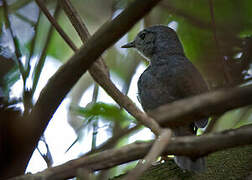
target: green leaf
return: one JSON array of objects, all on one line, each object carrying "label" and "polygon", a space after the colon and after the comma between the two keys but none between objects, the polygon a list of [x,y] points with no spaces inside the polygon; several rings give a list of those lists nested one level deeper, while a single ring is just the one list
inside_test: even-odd
[{"label": "green leaf", "polygon": [[71,110],[78,115],[82,116],[86,118],[93,117],[101,117],[109,121],[118,121],[122,123],[125,121],[132,121],[135,119],[126,112],[117,106],[112,104],[107,104],[99,102],[92,105],[89,105],[84,108],[79,106],[75,107],[71,107]]}]

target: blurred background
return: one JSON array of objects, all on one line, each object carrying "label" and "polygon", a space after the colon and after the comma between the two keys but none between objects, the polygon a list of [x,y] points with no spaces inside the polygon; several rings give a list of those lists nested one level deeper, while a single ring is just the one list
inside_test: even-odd
[{"label": "blurred background", "polygon": [[[133,50],[121,49],[121,45],[133,40],[137,33],[144,28],[156,24],[164,24],[176,30],[184,47],[186,55],[202,74],[211,90],[226,87],[245,85],[250,83],[251,75],[250,65],[252,58],[252,0],[210,0],[206,1],[194,0],[163,0],[152,12],[135,25],[129,32],[103,54],[105,62],[109,68],[111,78],[114,83],[123,93],[128,95],[140,109],[141,107],[137,99],[137,81],[140,75],[148,65],[147,61]],[[33,155],[26,172],[35,172],[40,171],[50,166],[58,165],[71,159],[110,148],[119,147],[138,140],[149,140],[154,138],[153,134],[147,128],[137,125],[136,120],[110,98],[103,89],[96,84],[90,75],[86,72],[63,101],[50,122]],[[0,95],[9,101],[10,106],[15,106],[21,108],[24,114],[29,112],[48,80],[60,66],[70,58],[74,53],[52,26],[33,0],[7,0],[7,5],[1,0],[0,2]],[[104,24],[117,16],[132,0],[72,0],[71,2],[78,11],[91,34]],[[226,129],[239,127],[252,122],[252,108],[248,106],[225,113],[214,120],[209,131],[220,131]],[[82,43],[66,15],[56,0],[45,1],[47,7],[76,46],[81,47]],[[97,178],[115,176],[127,171],[137,163],[133,162],[105,171],[97,173]]]}]

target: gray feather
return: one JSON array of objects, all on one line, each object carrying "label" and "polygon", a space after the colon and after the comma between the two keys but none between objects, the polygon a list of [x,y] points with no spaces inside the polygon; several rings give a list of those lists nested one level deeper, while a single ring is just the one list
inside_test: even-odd
[{"label": "gray feather", "polygon": [[205,159],[203,158],[199,158],[195,160],[192,160],[191,158],[183,156],[175,156],[175,158],[174,159],[176,163],[181,169],[195,172],[200,173],[200,172],[204,172],[206,170],[206,166]]}]

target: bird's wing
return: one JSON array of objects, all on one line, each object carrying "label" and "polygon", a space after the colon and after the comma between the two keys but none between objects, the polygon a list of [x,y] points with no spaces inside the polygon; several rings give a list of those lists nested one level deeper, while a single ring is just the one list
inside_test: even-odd
[{"label": "bird's wing", "polygon": [[[201,75],[198,70],[194,67],[192,63],[189,60],[185,62],[185,63],[180,69],[181,72],[177,73],[179,74],[176,79],[178,90],[182,97],[188,97],[200,94],[208,91],[208,87],[206,83]],[[195,122],[196,127],[200,128],[204,128],[207,124],[208,120],[208,118],[206,118]]]},{"label": "bird's wing", "polygon": [[202,76],[196,68],[188,61],[183,67],[180,67],[182,72],[178,72],[179,74],[177,77],[177,85],[180,92],[184,97],[188,97],[203,93],[208,91],[208,87]]}]

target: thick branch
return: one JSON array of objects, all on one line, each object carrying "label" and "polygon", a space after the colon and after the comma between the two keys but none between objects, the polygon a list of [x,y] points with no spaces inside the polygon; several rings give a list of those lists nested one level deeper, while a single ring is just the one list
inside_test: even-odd
[{"label": "thick branch", "polygon": [[231,88],[227,88],[219,90],[212,92],[202,94],[197,96],[184,99],[180,100],[174,102],[160,107],[155,110],[148,113],[151,117],[153,117],[163,126],[167,126],[172,127],[179,126],[183,124],[193,122],[212,115],[219,114],[223,113],[229,110],[252,104],[252,85],[247,86]]},{"label": "thick branch", "polygon": [[[134,143],[123,147],[118,149],[107,150],[97,154],[80,158],[52,168],[49,168],[39,173],[33,175],[29,175],[18,177],[13,179],[17,180],[26,179],[30,176],[32,178],[37,179],[41,179],[42,177],[46,179],[60,179],[71,178],[75,176],[78,168],[82,167],[93,171],[110,168],[120,164],[126,163],[132,161],[143,158],[149,151],[153,143],[143,143]],[[169,144],[164,151],[164,155],[172,154],[179,155],[188,155],[193,157],[204,156],[211,153],[233,147],[245,145],[252,144],[252,125],[248,125],[237,129],[225,131],[223,132],[210,134],[199,136],[194,136],[180,137],[172,138]]]},{"label": "thick branch", "polygon": [[31,154],[37,143],[41,135],[45,129],[49,121],[59,105],[67,94],[82,75],[90,68],[93,63],[103,52],[120,38],[124,34],[139,20],[153,8],[160,0],[144,0],[146,1],[137,0],[128,7],[122,13],[109,23],[108,23],[98,30],[88,41],[69,61],[59,68],[59,70],[51,77],[46,86],[42,91],[32,111],[30,116],[26,122],[22,122],[19,126],[26,126],[17,130],[17,135],[19,139],[22,143],[22,157],[20,160],[23,158],[26,163],[30,158]]}]

